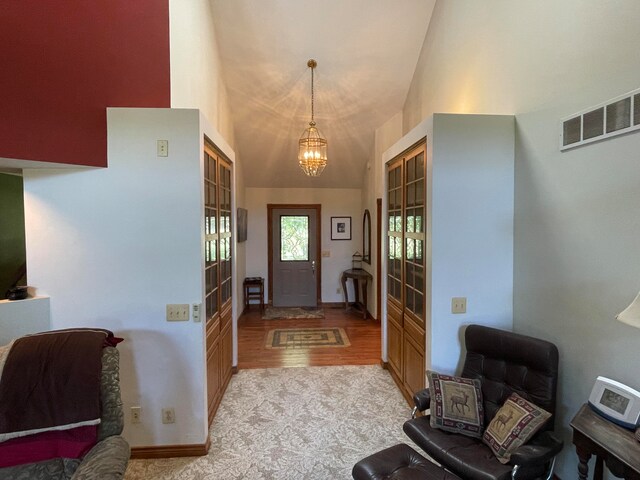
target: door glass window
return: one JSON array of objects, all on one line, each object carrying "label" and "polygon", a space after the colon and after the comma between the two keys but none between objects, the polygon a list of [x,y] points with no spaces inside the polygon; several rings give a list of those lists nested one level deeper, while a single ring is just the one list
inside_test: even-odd
[{"label": "door glass window", "polygon": [[280,234],[281,240],[280,261],[309,261],[309,216],[286,216],[284,215],[280,217]]}]

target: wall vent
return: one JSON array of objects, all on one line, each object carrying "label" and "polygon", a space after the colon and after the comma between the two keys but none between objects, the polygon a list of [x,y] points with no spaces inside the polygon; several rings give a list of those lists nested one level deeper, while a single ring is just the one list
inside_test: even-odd
[{"label": "wall vent", "polygon": [[561,120],[560,151],[601,140],[640,129],[640,88],[633,91],[584,110]]}]

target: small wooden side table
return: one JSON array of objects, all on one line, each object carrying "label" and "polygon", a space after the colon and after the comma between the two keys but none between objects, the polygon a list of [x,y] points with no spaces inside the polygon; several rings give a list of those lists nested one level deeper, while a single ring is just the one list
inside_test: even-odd
[{"label": "small wooden side table", "polygon": [[[354,307],[363,312],[363,318],[367,319],[367,291],[368,281],[373,279],[372,275],[362,269],[350,269],[343,272],[341,276],[341,280],[345,305],[345,309],[349,308],[347,288],[347,279],[351,278],[354,284],[355,298]],[[363,302],[359,302],[359,284],[362,280],[363,298]]]},{"label": "small wooden side table", "polygon": [[264,309],[264,281],[262,277],[248,277],[243,280],[244,292],[244,298],[245,310],[249,308],[251,304],[249,300],[259,300],[260,309],[261,313]]},{"label": "small wooden side table", "polygon": [[633,431],[621,427],[605,419],[592,410],[586,403],[576,415],[570,423],[573,430],[573,440],[579,460],[578,471],[580,480],[586,480],[588,476],[588,462],[592,455],[597,456],[594,473],[594,480],[603,480],[603,462],[615,477],[631,480],[640,480],[640,443],[636,439]]}]

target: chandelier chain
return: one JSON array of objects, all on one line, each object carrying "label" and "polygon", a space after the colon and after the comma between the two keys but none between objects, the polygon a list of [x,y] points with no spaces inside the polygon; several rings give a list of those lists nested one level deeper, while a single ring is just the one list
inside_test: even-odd
[{"label": "chandelier chain", "polygon": [[311,70],[311,114],[312,112],[311,118],[311,122],[314,123],[314,72],[314,68],[312,65]]}]

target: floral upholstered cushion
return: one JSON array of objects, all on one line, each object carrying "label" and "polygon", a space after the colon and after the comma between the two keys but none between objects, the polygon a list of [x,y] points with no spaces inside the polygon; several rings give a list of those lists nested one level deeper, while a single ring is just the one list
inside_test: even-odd
[{"label": "floral upholstered cushion", "polygon": [[121,393],[119,375],[119,352],[117,348],[113,347],[104,347],[102,357],[101,390],[100,396],[101,400],[101,422],[98,429],[98,442],[112,435],[118,435],[122,433],[124,425],[124,416],[121,397]]},{"label": "floral upholstered cushion", "polygon": [[512,453],[520,446],[527,442],[543,425],[551,417],[550,413],[517,395],[513,392],[496,414],[488,426],[483,436],[483,440],[491,449],[501,463],[505,464],[509,462]]},{"label": "floral upholstered cushion", "polygon": [[432,427],[473,437],[482,438],[484,422],[484,413],[480,380],[450,376],[429,371],[427,373],[431,397],[430,418],[430,423]]}]

